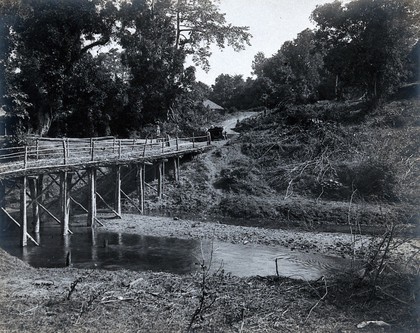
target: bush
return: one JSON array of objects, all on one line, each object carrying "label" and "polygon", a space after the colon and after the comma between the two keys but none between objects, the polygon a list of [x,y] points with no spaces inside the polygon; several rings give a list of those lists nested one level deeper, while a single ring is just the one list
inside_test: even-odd
[{"label": "bush", "polygon": [[234,193],[238,194],[241,193],[253,195],[261,195],[265,193],[265,189],[264,184],[261,184],[260,178],[251,171],[249,167],[240,166],[240,167],[232,169],[223,169],[221,172],[219,177],[214,184],[215,188]]},{"label": "bush", "polygon": [[218,209],[223,215],[228,216],[235,218],[265,218],[272,217],[278,215],[274,207],[268,204],[263,200],[251,196],[243,195],[238,195],[234,196],[229,196],[225,197],[220,201]]},{"label": "bush", "polygon": [[397,191],[397,179],[396,181],[397,170],[389,163],[382,161],[371,159],[370,159],[359,162],[361,163],[354,165],[341,165],[337,170],[339,181],[353,191],[357,191],[357,194],[365,199],[379,199],[389,201],[394,201],[398,200]]}]

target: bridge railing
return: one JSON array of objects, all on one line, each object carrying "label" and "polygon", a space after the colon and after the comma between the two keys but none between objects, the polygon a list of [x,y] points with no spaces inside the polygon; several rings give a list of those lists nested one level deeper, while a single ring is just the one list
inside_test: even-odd
[{"label": "bridge railing", "polygon": [[36,138],[31,140],[31,144],[21,146],[4,148],[0,149],[0,174],[10,173],[24,170],[62,166],[86,164],[109,161],[128,160],[150,157],[158,157],[166,154],[193,150],[198,149],[211,144],[209,135],[204,136],[181,138],[133,139],[117,139],[113,137],[81,139],[71,138]]}]

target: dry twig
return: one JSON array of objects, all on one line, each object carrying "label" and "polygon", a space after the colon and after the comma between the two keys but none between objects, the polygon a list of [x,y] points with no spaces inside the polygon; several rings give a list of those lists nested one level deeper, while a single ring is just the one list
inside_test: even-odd
[{"label": "dry twig", "polygon": [[323,296],[311,307],[307,316],[304,323],[306,323],[310,316],[313,310],[318,306],[320,302],[324,300],[328,294],[328,290],[327,281],[325,277],[322,277],[322,280],[324,280],[325,290],[325,292]]}]

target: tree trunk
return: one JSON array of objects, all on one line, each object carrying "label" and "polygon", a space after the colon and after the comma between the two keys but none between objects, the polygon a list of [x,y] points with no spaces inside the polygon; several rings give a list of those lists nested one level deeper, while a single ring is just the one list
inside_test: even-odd
[{"label": "tree trunk", "polygon": [[45,109],[41,107],[37,114],[38,120],[38,127],[35,132],[41,136],[45,136],[48,132],[51,126],[52,122],[52,117],[51,112],[45,112]]},{"label": "tree trunk", "polygon": [[180,34],[181,34],[180,27],[180,0],[178,0],[177,5],[176,22],[176,39],[175,50],[178,50],[179,46]]}]

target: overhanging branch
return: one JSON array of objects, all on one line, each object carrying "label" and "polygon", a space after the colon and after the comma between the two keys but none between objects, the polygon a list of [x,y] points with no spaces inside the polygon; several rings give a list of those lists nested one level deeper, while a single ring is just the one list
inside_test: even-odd
[{"label": "overhanging branch", "polygon": [[104,36],[98,40],[92,43],[85,46],[81,49],[80,54],[86,53],[88,50],[96,46],[102,45],[102,46],[107,44],[110,40],[110,36],[109,35],[105,35],[107,36]]}]

